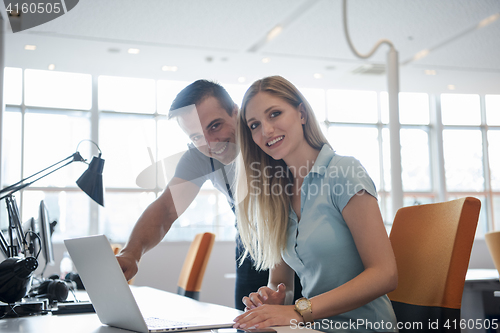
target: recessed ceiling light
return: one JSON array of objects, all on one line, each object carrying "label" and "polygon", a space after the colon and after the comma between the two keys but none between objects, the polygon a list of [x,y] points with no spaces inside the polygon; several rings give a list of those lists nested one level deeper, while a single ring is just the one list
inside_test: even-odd
[{"label": "recessed ceiling light", "polygon": [[162,70],[165,71],[176,72],[178,69],[178,67],[176,66],[162,66]]},{"label": "recessed ceiling light", "polygon": [[36,45],[25,45],[24,49],[26,50],[30,50],[32,51],[36,50]]},{"label": "recessed ceiling light", "polygon": [[246,78],[244,77],[239,77],[238,80],[239,83],[244,83],[246,80]]},{"label": "recessed ceiling light", "polygon": [[500,13],[495,13],[497,14],[494,14],[485,19],[484,19],[478,24],[477,28],[481,28],[486,26],[492,23],[500,18]]},{"label": "recessed ceiling light", "polygon": [[135,48],[129,48],[128,51],[129,54],[137,54],[141,51],[139,49]]},{"label": "recessed ceiling light", "polygon": [[434,70],[426,70],[423,72],[427,75],[435,75],[438,73]]},{"label": "recessed ceiling light", "polygon": [[49,70],[54,70],[55,68],[55,64],[50,64],[48,67]]},{"label": "recessed ceiling light", "polygon": [[265,63],[269,63],[270,62],[270,58],[266,57],[262,59],[262,62]]},{"label": "recessed ceiling light", "polygon": [[426,49],[422,50],[415,54],[415,57],[414,55],[413,60],[418,60],[423,58],[427,56],[430,52],[430,50],[429,49]]},{"label": "recessed ceiling light", "polygon": [[455,85],[450,84],[450,85],[447,86],[448,90],[455,90],[456,89]]},{"label": "recessed ceiling light", "polygon": [[270,41],[276,37],[282,32],[283,28],[281,25],[277,25],[268,33],[266,38],[268,42],[269,41]]},{"label": "recessed ceiling light", "polygon": [[316,73],[312,76],[317,79],[320,79],[324,76],[320,73]]}]

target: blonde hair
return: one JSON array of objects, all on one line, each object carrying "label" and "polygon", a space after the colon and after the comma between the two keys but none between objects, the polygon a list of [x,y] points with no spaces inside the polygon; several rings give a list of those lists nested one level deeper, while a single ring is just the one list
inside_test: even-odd
[{"label": "blonde hair", "polygon": [[[286,246],[286,236],[291,198],[285,189],[293,183],[293,177],[283,160],[275,160],[264,152],[253,140],[251,132],[246,121],[246,113],[248,102],[260,92],[265,92],[282,99],[297,109],[302,104],[305,114],[306,122],[303,126],[304,138],[311,147],[320,151],[324,144],[329,144],[321,130],[311,107],[305,98],[292,83],[279,76],[272,76],[264,78],[253,83],[244,95],[241,109],[238,116],[238,134],[237,138],[241,153],[241,157],[237,173],[238,184],[237,189],[237,225],[245,251],[240,260],[240,264],[248,254],[254,259],[257,269],[267,269],[272,268],[281,261],[281,252]],[[280,193],[276,193],[275,188],[281,189]],[[269,176],[281,174],[281,177]],[[259,186],[254,186],[256,181]]]}]

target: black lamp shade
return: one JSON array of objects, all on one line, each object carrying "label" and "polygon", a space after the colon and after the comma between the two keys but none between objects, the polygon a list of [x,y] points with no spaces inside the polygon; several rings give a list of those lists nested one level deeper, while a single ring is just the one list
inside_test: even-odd
[{"label": "black lamp shade", "polygon": [[88,168],[80,177],[76,182],[79,187],[90,197],[96,202],[100,205],[104,207],[104,194],[102,174],[105,162],[102,158],[94,156]]},{"label": "black lamp shade", "polygon": [[39,266],[37,260],[33,257],[22,258],[18,257],[9,257],[0,264],[0,301],[7,303],[13,303],[22,299],[27,293],[31,285],[33,271]]}]

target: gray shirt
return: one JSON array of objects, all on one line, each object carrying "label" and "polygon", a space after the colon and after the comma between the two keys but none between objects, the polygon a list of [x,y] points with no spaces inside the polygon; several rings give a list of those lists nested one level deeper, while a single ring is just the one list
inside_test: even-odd
[{"label": "gray shirt", "polygon": [[[176,168],[174,177],[189,181],[200,187],[208,180],[210,180],[216,189],[225,195],[230,205],[234,204],[233,193],[234,193],[235,163],[225,165],[217,160],[206,156],[199,151],[193,144],[188,144],[189,149],[188,149],[181,158]],[[230,186],[231,195],[228,190]]]}]

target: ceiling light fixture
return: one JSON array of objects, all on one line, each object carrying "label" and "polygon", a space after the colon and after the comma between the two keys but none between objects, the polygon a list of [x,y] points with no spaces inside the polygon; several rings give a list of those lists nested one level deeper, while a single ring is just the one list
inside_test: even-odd
[{"label": "ceiling light fixture", "polygon": [[447,86],[448,90],[455,90],[456,88],[456,86],[451,84]]},{"label": "ceiling light fixture", "polygon": [[129,48],[128,51],[129,54],[137,54],[141,51],[139,49],[135,48]]},{"label": "ceiling light fixture", "polygon": [[265,63],[269,63],[270,62],[270,58],[266,57],[262,59],[262,62]]},{"label": "ceiling light fixture", "polygon": [[320,79],[324,76],[320,73],[316,73],[312,76],[316,79]]},{"label": "ceiling light fixture", "polygon": [[36,50],[36,45],[25,45],[24,49],[27,50],[33,51]]},{"label": "ceiling light fixture", "polygon": [[430,50],[429,49],[425,49],[415,54],[415,56],[413,58],[414,61],[421,59],[427,56],[430,52]]},{"label": "ceiling light fixture", "polygon": [[55,64],[50,64],[48,67],[49,70],[54,70],[55,68]]},{"label": "ceiling light fixture", "polygon": [[495,13],[497,14],[492,15],[481,21],[480,22],[477,27],[478,29],[481,28],[482,28],[492,23],[498,19],[500,18],[500,13]]},{"label": "ceiling light fixture", "polygon": [[267,35],[266,40],[269,41],[273,40],[275,38],[283,31],[283,27],[280,25],[278,25],[271,29]]},{"label": "ceiling light fixture", "polygon": [[246,80],[246,78],[242,76],[243,77],[239,77],[238,80],[239,83],[244,83]]},{"label": "ceiling light fixture", "polygon": [[176,66],[162,66],[162,70],[165,71],[176,72],[178,69],[178,67]]},{"label": "ceiling light fixture", "polygon": [[435,75],[438,73],[434,70],[431,70],[429,69],[424,71],[425,75]]}]

